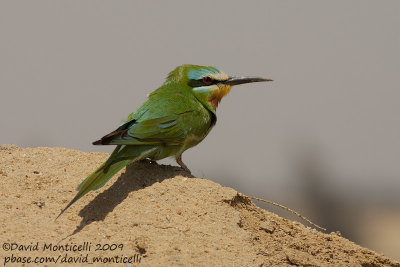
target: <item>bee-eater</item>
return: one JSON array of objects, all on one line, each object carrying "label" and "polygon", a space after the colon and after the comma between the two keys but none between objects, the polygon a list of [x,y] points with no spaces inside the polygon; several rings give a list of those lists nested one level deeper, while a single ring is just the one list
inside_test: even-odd
[{"label": "bee-eater", "polygon": [[159,160],[167,157],[174,156],[178,164],[184,169],[190,172],[182,160],[182,152],[196,145],[204,139],[217,121],[216,110],[220,101],[230,90],[232,86],[246,83],[270,81],[273,80],[257,77],[232,77],[227,75],[218,68],[194,65],[182,65],[171,71],[163,85],[148,95],[148,99],[145,103],[127,117],[126,121],[115,130],[93,143],[95,145],[117,145],[108,159],[95,171],[84,180],[77,188],[78,192],[72,200],[61,212],[58,217],[75,202],[91,190],[99,189],[116,173],[131,162],[147,158],[154,160]]}]

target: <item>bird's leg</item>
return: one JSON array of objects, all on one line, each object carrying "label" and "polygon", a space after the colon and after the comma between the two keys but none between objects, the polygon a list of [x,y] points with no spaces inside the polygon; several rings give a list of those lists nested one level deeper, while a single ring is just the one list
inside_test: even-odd
[{"label": "bird's leg", "polygon": [[190,173],[191,173],[191,172],[187,166],[183,163],[182,158],[182,154],[180,154],[177,158],[176,156],[176,161],[180,166],[181,168]]}]

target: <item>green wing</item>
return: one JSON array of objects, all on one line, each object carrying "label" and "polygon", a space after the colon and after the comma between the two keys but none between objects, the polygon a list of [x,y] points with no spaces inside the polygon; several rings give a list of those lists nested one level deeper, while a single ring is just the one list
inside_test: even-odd
[{"label": "green wing", "polygon": [[116,130],[92,144],[98,145],[140,145],[161,144],[165,143],[171,145],[177,145],[182,143],[186,137],[187,133],[184,127],[180,127],[179,122],[181,114],[171,115],[159,118],[143,120],[139,122],[135,120],[127,121]]},{"label": "green wing", "polygon": [[203,107],[201,103],[194,99],[181,94],[176,94],[165,96],[164,98],[156,99],[152,98],[145,102],[140,108],[130,115],[124,123],[114,131],[92,144],[99,145],[150,145],[159,144],[178,145],[182,144],[189,135],[202,135],[202,133],[207,131],[210,126],[211,116],[209,112]]}]

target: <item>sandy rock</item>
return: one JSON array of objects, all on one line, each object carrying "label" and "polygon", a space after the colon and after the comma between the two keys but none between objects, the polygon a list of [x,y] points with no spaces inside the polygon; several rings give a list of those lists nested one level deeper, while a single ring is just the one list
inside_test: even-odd
[{"label": "sandy rock", "polygon": [[[115,176],[102,188],[83,197],[56,221],[53,221],[64,206],[72,199],[76,192],[74,188],[109,156],[105,153],[88,153],[62,148],[22,148],[12,145],[1,145],[0,150],[0,234],[1,240],[0,259],[3,266],[22,266],[43,265],[48,266],[73,265],[84,265],[98,260],[116,266],[316,266],[400,266],[398,262],[359,246],[335,233],[325,234],[296,222],[289,221],[256,206],[251,201],[234,190],[205,179],[184,177],[186,173],[179,168],[148,162],[140,162],[132,164]],[[42,260],[41,264],[23,263],[27,258]],[[53,262],[45,262],[43,257],[52,258]],[[96,262],[91,266],[107,266]]]}]

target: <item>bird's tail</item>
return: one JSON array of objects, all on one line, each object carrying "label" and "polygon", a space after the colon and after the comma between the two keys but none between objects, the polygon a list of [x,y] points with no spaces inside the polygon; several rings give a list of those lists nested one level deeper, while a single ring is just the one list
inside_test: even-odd
[{"label": "bird's tail", "polygon": [[131,162],[145,158],[149,156],[157,148],[148,148],[147,150],[137,149],[143,151],[136,151],[136,153],[132,153],[127,147],[123,145],[118,145],[115,149],[106,162],[105,162],[95,171],[84,180],[77,188],[78,192],[68,205],[64,208],[56,218],[56,220],[60,216],[74,203],[79,199],[92,190],[96,190],[100,188],[120,170]]}]

